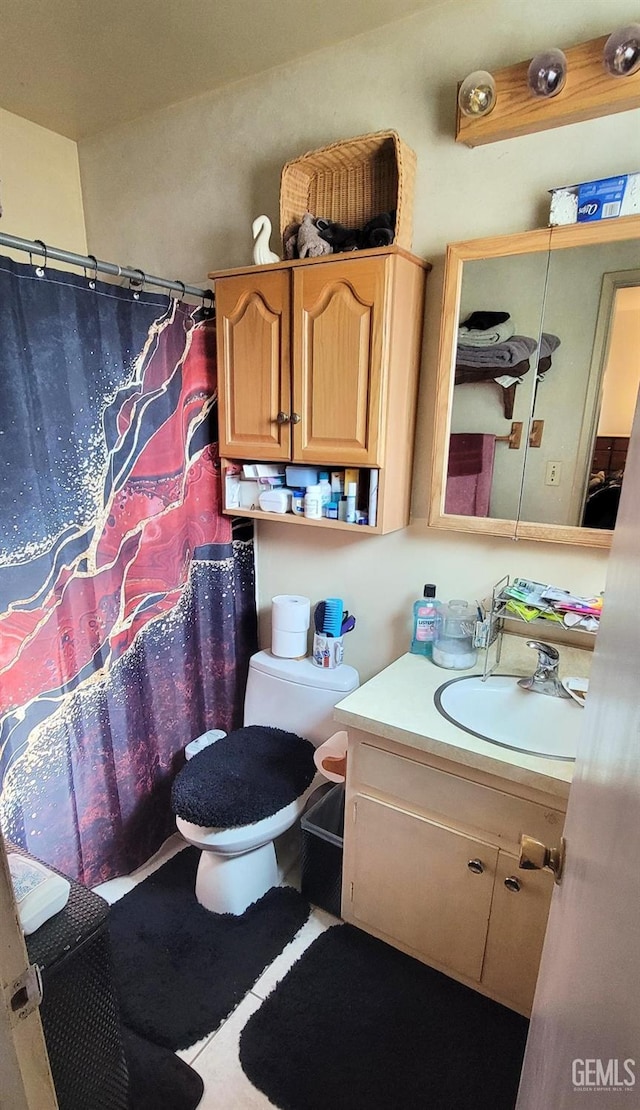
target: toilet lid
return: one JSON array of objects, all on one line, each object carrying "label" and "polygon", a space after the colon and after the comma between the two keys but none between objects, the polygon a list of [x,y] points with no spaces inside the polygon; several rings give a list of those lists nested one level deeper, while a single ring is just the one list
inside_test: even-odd
[{"label": "toilet lid", "polygon": [[173,813],[194,824],[206,827],[229,828],[255,823],[274,814],[300,797],[312,781],[315,773],[314,746],[308,741],[291,732],[260,725],[251,725],[234,731],[193,756],[175,778],[171,798]]}]

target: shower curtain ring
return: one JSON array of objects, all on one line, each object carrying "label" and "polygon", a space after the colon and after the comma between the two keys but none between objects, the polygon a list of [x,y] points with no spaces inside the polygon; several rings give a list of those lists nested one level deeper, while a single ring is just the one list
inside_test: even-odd
[{"label": "shower curtain ring", "polygon": [[[44,260],[42,264],[35,266],[35,272],[37,276],[41,277],[45,276],[46,265],[47,265],[48,252],[46,244],[40,239],[36,239],[32,241],[41,247]],[[31,264],[33,265],[32,253],[30,250],[29,255]]]},{"label": "shower curtain ring", "polygon": [[181,287],[181,294],[179,298],[174,296],[174,300],[179,304],[181,304],[183,300],[186,293],[186,286],[183,282],[178,279],[174,279],[174,284]]},{"label": "shower curtain ring", "polygon": [[[202,311],[203,317],[208,319],[213,316],[215,303],[213,291],[210,289],[204,289],[202,296]],[[204,304],[207,297],[209,300],[209,305]]]},{"label": "shower curtain ring", "polygon": [[[93,290],[95,290],[98,276],[98,265],[97,258],[93,255],[87,255],[87,257],[93,264],[94,272],[92,277],[88,279],[88,287]],[[85,277],[87,279],[87,269],[85,265],[84,269]]]},{"label": "shower curtain ring", "polygon": [[[133,292],[133,299],[139,300],[141,292],[143,292],[146,280],[146,276],[145,272],[138,268],[135,268],[135,272],[141,275],[140,279],[130,277],[129,282],[129,287]],[[138,286],[139,287],[134,289],[134,286]]]}]

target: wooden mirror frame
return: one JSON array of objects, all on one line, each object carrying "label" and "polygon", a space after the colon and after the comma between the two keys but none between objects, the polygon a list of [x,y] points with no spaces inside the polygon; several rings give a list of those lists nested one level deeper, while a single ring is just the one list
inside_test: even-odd
[{"label": "wooden mirror frame", "polygon": [[[429,516],[429,526],[441,529],[601,548],[610,548],[612,532],[607,530],[494,518],[445,514],[444,510],[457,342],[458,310],[465,262],[638,239],[640,244],[640,216],[629,216],[595,222],[558,226],[510,235],[458,242],[447,246],[438,360],[431,468],[431,492]],[[528,443],[528,429],[523,442]]]}]

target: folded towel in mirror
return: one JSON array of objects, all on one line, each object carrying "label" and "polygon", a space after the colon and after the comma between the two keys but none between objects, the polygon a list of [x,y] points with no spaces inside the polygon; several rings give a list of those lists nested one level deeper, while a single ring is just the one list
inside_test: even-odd
[{"label": "folded towel in mirror", "polygon": [[461,326],[458,331],[458,341],[460,345],[475,347],[487,347],[502,343],[511,338],[515,332],[515,327],[510,319],[489,329],[471,329],[466,326]]}]

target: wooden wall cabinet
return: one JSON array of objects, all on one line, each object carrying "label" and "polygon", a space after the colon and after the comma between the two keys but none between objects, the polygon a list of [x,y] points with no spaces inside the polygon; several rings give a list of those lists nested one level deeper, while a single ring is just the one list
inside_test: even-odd
[{"label": "wooden wall cabinet", "polygon": [[397,746],[362,732],[350,729],[345,824],[342,912],[344,919],[521,1013],[530,1013],[553,886],[551,873],[518,870],[519,837],[526,832],[553,847],[559,845],[565,814],[558,798],[548,799],[465,768],[474,778],[463,777],[460,766],[447,771],[443,760],[432,766],[426,753],[416,752],[416,759],[398,753]]},{"label": "wooden wall cabinet", "polygon": [[[425,279],[429,266],[400,248],[394,247],[210,274],[215,283],[218,368],[219,455],[231,461],[294,462],[325,467],[378,468],[378,533],[408,524],[411,473],[423,320]],[[315,522],[335,528],[338,521]],[[278,517],[304,523],[302,517]],[[234,510],[234,515],[262,515]]]}]

